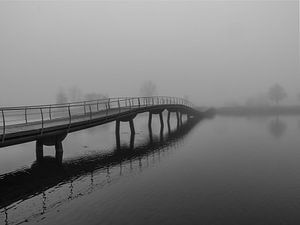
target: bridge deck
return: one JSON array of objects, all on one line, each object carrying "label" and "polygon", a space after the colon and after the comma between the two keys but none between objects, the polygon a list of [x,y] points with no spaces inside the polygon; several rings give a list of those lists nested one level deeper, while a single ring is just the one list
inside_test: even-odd
[{"label": "bridge deck", "polygon": [[[172,111],[177,111],[181,110],[190,111],[196,111],[186,101],[178,99],[163,97],[153,97],[149,98],[127,98],[114,100],[107,100],[100,105],[105,106],[105,109],[100,109],[98,101],[88,103],[84,102],[79,104],[72,103],[61,105],[35,106],[27,107],[5,108],[0,109],[3,118],[0,128],[0,147],[36,140],[47,135],[55,135],[61,133],[67,133],[76,131],[99,125],[123,118],[130,118],[136,114],[154,110],[161,110],[168,109]],[[28,114],[26,110],[37,110]],[[18,117],[16,118],[16,111],[19,112]],[[87,106],[89,110],[85,110]]]},{"label": "bridge deck", "polygon": [[[6,135],[19,132],[24,132],[32,130],[38,130],[44,128],[54,127],[69,124],[70,122],[70,118],[68,117],[63,117],[65,118],[50,119],[44,120],[43,122],[41,121],[37,121],[25,123],[8,125],[6,127]],[[71,125],[74,123],[87,121],[85,122],[87,122],[92,119],[103,118],[111,116],[119,113],[119,109],[112,109],[108,110],[102,110],[98,112],[94,112],[81,115],[76,115],[71,118]],[[123,108],[122,107],[121,112],[129,111],[127,110],[129,109]],[[0,130],[2,130],[4,126],[0,126]],[[0,137],[2,136],[1,134]]]}]

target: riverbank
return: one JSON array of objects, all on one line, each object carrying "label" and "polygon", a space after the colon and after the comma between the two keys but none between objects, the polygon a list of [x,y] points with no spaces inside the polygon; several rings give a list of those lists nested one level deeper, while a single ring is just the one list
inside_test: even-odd
[{"label": "riverbank", "polygon": [[215,108],[215,110],[216,114],[227,115],[236,115],[234,116],[243,115],[296,115],[300,114],[300,106],[275,106],[257,107],[237,106],[235,107],[223,107]]}]

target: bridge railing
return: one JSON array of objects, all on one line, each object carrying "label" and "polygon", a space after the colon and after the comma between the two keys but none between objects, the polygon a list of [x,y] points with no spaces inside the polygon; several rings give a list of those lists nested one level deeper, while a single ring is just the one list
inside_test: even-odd
[{"label": "bridge railing", "polygon": [[110,98],[87,101],[75,102],[59,104],[39,105],[12,107],[4,107],[0,108],[0,134],[2,138],[0,142],[5,140],[5,135],[13,132],[17,130],[26,130],[26,127],[34,126],[34,128],[43,130],[44,128],[56,125],[62,125],[67,124],[71,125],[72,122],[102,117],[130,110],[134,108],[149,107],[157,105],[183,105],[189,107],[194,107],[188,100],[176,97],[158,96],[152,96],[150,97],[132,97]]}]

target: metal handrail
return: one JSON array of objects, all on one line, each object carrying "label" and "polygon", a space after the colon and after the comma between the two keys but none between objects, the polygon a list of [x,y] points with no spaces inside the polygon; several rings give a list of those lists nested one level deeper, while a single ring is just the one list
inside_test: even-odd
[{"label": "metal handrail", "polygon": [[2,135],[2,142],[4,142],[5,136],[7,133],[7,127],[11,125],[23,125],[25,126],[31,123],[36,123],[41,125],[41,135],[47,126],[47,122],[58,119],[68,119],[67,123],[69,131],[72,120],[79,116],[88,115],[86,107],[88,107],[90,121],[94,118],[94,114],[104,112],[104,115],[108,116],[110,110],[116,110],[116,113],[120,113],[125,110],[131,110],[137,108],[149,107],[157,105],[183,105],[189,107],[194,107],[194,105],[185,99],[175,97],[161,96],[145,96],[143,97],[125,97],[113,98],[99,99],[87,101],[65,103],[61,104],[33,105],[29,106],[5,107],[0,108],[0,111],[2,115],[2,121],[0,125],[2,132],[0,130],[0,135]]}]

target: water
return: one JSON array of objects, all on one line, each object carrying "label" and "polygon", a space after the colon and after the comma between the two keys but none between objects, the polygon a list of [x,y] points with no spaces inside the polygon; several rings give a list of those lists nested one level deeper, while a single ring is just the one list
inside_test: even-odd
[{"label": "water", "polygon": [[54,151],[51,147],[44,149],[47,156],[46,164],[41,168],[34,163],[34,143],[30,143],[1,149],[0,154],[0,169],[2,176],[0,183],[1,195],[0,200],[0,224],[129,224],[299,224],[298,213],[300,209],[300,116],[228,117],[217,116],[212,119],[201,120],[197,124],[189,123],[177,130],[175,118],[171,118],[171,134],[166,125],[162,136],[157,118],[153,118],[152,140],[148,132],[146,115],[142,115],[135,119],[136,131],[133,150],[131,145],[128,124],[121,122],[121,149],[117,150],[114,135],[114,123],[71,134],[64,140],[64,157],[63,168],[57,167],[53,162]]}]

